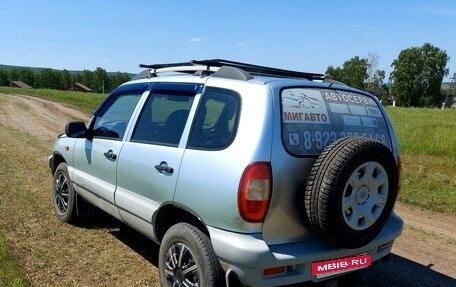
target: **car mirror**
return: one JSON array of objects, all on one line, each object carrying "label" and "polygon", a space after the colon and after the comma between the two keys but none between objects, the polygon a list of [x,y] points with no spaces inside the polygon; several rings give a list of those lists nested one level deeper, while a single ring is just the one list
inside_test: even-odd
[{"label": "car mirror", "polygon": [[65,133],[68,137],[75,138],[83,138],[87,137],[87,129],[83,121],[70,121],[72,122],[68,122],[65,127]]}]

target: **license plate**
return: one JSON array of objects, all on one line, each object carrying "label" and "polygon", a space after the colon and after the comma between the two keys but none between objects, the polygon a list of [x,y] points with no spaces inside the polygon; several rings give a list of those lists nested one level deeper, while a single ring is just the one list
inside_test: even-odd
[{"label": "license plate", "polygon": [[337,259],[315,262],[312,263],[312,275],[319,279],[340,274],[360,269],[365,268],[371,265],[372,261],[371,254],[363,254],[359,255]]}]

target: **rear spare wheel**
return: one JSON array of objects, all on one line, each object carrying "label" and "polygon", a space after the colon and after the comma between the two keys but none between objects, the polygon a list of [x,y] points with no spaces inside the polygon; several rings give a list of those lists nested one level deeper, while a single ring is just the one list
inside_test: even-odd
[{"label": "rear spare wheel", "polygon": [[322,152],[315,162],[308,180],[305,192],[305,208],[307,217],[312,228],[323,238],[340,247],[349,248],[357,248],[365,245],[372,241],[380,232],[392,210],[397,195],[398,177],[398,171],[395,159],[391,151],[384,145],[377,141],[360,137],[347,137],[335,141]]}]

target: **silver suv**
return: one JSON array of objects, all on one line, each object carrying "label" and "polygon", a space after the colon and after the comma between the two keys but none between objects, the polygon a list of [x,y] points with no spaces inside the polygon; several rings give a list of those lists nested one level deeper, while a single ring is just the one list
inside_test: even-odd
[{"label": "silver suv", "polygon": [[72,222],[79,216],[90,214],[95,208],[100,209],[144,234],[159,244],[159,272],[162,286],[276,286],[308,281],[318,281],[366,267],[390,253],[394,241],[402,232],[403,222],[392,210],[397,196],[400,168],[397,140],[390,121],[376,98],[370,94],[339,84],[325,82],[321,74],[297,72],[217,59],[182,63],[141,66],[147,69],[131,81],[115,89],[98,108],[87,125],[82,122],[70,122],[55,143],[49,162],[53,177],[53,202],[57,217],[65,222]]}]

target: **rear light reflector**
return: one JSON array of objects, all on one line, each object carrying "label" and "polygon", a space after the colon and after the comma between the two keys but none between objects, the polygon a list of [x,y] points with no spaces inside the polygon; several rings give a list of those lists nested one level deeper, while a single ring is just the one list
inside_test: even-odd
[{"label": "rear light reflector", "polygon": [[245,221],[255,223],[263,222],[269,207],[270,202],[272,181],[271,170],[270,164],[267,162],[258,162],[249,165],[244,171],[239,185],[238,196],[238,207],[240,215]]},{"label": "rear light reflector", "polygon": [[285,272],[286,268],[286,266],[282,266],[280,267],[276,267],[272,268],[264,269],[263,274],[263,276],[268,276],[280,274]]}]

